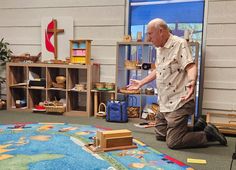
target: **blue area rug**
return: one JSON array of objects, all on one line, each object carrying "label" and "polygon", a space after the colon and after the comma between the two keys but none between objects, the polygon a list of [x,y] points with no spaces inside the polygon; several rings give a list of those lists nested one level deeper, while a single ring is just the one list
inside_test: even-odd
[{"label": "blue area rug", "polygon": [[95,136],[97,130],[108,130],[100,127],[81,125],[53,123],[44,123],[32,124],[0,125],[0,169],[12,169],[49,170],[57,169],[70,170],[92,170],[135,169],[149,170],[153,169],[160,170],[192,170],[194,169],[185,164],[155,150],[141,142],[136,140],[133,141],[139,146],[135,149],[121,150],[95,154],[88,150],[84,145],[92,142],[92,137]]}]

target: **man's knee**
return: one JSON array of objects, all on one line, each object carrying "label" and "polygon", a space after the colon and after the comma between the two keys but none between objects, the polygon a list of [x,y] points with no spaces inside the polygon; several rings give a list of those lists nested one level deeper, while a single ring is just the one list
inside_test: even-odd
[{"label": "man's knee", "polygon": [[177,149],[181,147],[181,144],[180,146],[181,142],[177,140],[175,140],[172,138],[173,139],[168,138],[166,139],[166,143],[168,147],[168,148],[173,149]]}]

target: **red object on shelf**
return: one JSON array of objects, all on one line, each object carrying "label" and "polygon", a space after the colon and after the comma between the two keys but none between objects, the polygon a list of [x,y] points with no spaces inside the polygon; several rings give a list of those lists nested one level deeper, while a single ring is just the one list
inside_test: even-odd
[{"label": "red object on shelf", "polygon": [[45,110],[45,107],[43,106],[37,105],[36,104],[35,109],[40,110]]}]

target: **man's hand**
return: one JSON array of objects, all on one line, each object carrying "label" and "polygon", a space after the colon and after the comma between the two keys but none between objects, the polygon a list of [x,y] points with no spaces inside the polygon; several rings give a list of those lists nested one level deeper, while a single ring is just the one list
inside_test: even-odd
[{"label": "man's hand", "polygon": [[140,80],[130,79],[130,83],[131,84],[127,85],[127,90],[136,90],[140,88],[141,86],[141,81]]},{"label": "man's hand", "polygon": [[194,93],[196,81],[195,80],[191,80],[186,86],[188,92],[186,96],[182,96],[181,99],[181,101],[184,101],[189,99],[192,95]]}]

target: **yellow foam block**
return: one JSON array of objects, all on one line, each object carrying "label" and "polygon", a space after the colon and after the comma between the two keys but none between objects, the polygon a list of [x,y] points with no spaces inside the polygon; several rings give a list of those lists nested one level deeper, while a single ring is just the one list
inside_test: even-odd
[{"label": "yellow foam block", "polygon": [[205,164],[208,162],[205,160],[201,159],[197,159],[187,158],[187,162],[190,163],[201,164]]}]

